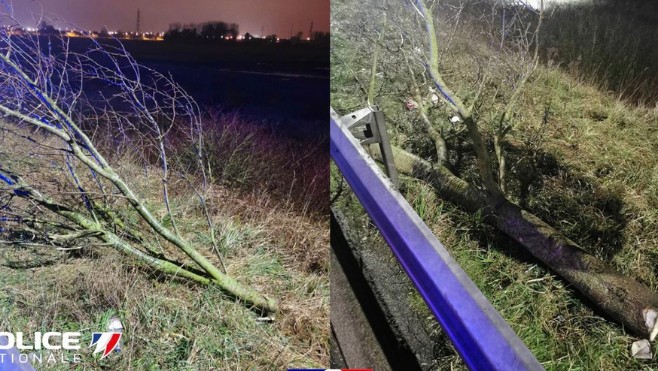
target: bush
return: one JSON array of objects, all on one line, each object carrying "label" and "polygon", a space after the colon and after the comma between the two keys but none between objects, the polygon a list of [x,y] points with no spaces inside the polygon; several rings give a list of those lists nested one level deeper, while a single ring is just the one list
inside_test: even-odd
[{"label": "bush", "polygon": [[259,123],[243,119],[236,113],[228,114],[212,114],[204,121],[205,149],[208,159],[209,173],[213,179],[224,185],[251,193],[266,194],[305,212],[307,211],[322,217],[327,215],[329,208],[329,162],[328,137],[323,137],[312,141],[287,138],[277,133],[264,123]]}]

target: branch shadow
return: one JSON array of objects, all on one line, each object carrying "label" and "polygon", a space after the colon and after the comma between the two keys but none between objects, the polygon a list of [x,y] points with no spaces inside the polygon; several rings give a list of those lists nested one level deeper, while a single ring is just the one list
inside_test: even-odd
[{"label": "branch shadow", "polygon": [[602,179],[609,173],[609,169],[601,168],[594,171],[595,176],[587,175],[562,163],[552,153],[520,146],[510,146],[508,151],[509,157],[508,163],[512,164],[508,183],[509,193],[523,208],[531,212],[558,230],[578,244],[604,261],[608,261],[621,251],[626,241],[625,230],[629,220],[628,210],[623,199],[623,189],[603,185]]},{"label": "branch shadow", "polygon": [[[544,221],[588,251],[604,261],[609,261],[622,250],[626,241],[625,230],[629,220],[629,210],[623,199],[623,189],[604,185],[602,180],[610,173],[611,169],[602,168],[594,169],[594,176],[586,174],[563,163],[553,154],[544,150],[522,144],[514,144],[506,143],[507,177],[507,192],[508,198]],[[471,145],[463,140],[453,146],[449,167],[454,174],[481,187],[481,182],[477,173],[475,156]]]}]

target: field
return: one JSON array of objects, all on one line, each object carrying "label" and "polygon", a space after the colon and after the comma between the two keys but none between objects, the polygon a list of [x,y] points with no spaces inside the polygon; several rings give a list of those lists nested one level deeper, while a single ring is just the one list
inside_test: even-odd
[{"label": "field", "polygon": [[[563,65],[541,63],[528,79],[513,110],[513,129],[507,141],[507,196],[616,269],[658,291],[658,192],[658,113],[653,106],[638,106],[619,99],[619,95],[602,89],[589,78],[583,78]],[[404,176],[400,191],[547,370],[588,369],[652,369],[658,366],[655,346],[652,360],[635,360],[630,353],[631,342],[638,340],[518,245],[483,222],[483,215],[471,214],[448,202],[427,183]],[[392,2],[382,7],[345,0],[332,2],[332,106],[342,115],[364,107],[368,98],[384,110],[394,145],[432,161],[437,161],[435,147],[423,125],[419,110],[404,109],[409,97],[415,97],[411,70],[423,71],[423,61],[414,54],[423,48],[423,26],[419,26],[415,9]],[[440,68],[449,87],[470,106],[476,97],[475,114],[480,121],[489,153],[494,153],[495,113],[509,101],[520,56],[500,54],[499,43],[491,43],[482,29],[470,22],[467,13],[459,13],[459,2],[445,2],[440,8]],[[453,113],[440,104],[428,112],[445,136],[449,151],[447,166],[459,177],[480,185],[473,148],[463,126],[448,122]],[[437,344],[431,369],[462,369],[463,365],[436,323],[428,321]],[[334,205],[352,216],[364,240],[381,241],[351,194],[345,191]],[[423,316],[430,316],[416,293],[406,299]],[[333,168],[332,187],[335,192],[341,187],[340,175]],[[415,83],[427,90],[428,82],[417,71]],[[481,84],[482,76],[488,76],[488,84]],[[380,56],[373,71],[374,55]],[[409,50],[405,63],[404,49]]]},{"label": "field", "polygon": [[[329,82],[328,47],[321,45],[253,45],[246,43],[212,44],[204,43],[181,43],[135,40],[120,40],[124,48],[141,64],[166,75],[171,75],[204,109],[226,113],[239,111],[244,118],[276,129],[279,134],[304,140],[313,140],[326,134],[325,112],[329,96]],[[75,52],[82,52],[91,45],[90,40],[83,38],[71,38],[68,47]],[[118,40],[97,39],[101,45],[117,46]],[[41,44],[47,46],[47,38],[42,37]],[[99,91],[88,91],[91,96]]]},{"label": "field", "polygon": [[325,134],[325,118],[326,105],[329,100],[329,78],[328,47],[321,45],[245,45],[238,44],[218,45],[179,43],[127,41],[126,47],[138,61],[159,71],[171,73],[200,103],[227,111],[239,110],[244,116],[257,121],[267,121],[269,125],[275,125],[282,134],[304,139],[316,138]]},{"label": "field", "polygon": [[[295,72],[305,71],[311,73],[320,69],[329,69],[329,62],[326,57],[328,50],[326,45],[255,44],[243,43],[228,43],[218,44],[194,42],[156,42],[136,40],[121,40],[127,50],[137,59],[142,60],[176,62],[206,64],[241,67],[246,66],[252,68],[260,67],[263,71],[270,72]],[[272,65],[276,68],[266,68]]]}]

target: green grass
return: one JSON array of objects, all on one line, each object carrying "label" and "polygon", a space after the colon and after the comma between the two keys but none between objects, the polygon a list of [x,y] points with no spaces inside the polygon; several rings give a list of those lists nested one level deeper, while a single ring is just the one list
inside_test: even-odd
[{"label": "green grass", "polygon": [[[611,94],[553,67],[541,66],[528,82],[516,106],[512,120],[515,127],[508,140],[508,175],[509,197],[545,220],[586,249],[624,273],[658,291],[658,214],[656,210],[658,170],[658,111],[626,104]],[[403,177],[402,193],[431,229],[545,367],[550,370],[658,369],[658,352],[653,344],[654,360],[634,360],[630,354],[631,343],[638,339],[627,332],[516,244],[483,223],[479,215],[470,215],[445,201],[425,183]],[[365,95],[359,86],[369,83],[373,46],[383,23],[376,10],[366,4],[344,0],[332,2],[332,105],[341,115],[365,106]],[[467,22],[461,22],[448,46],[455,19],[442,19],[439,41],[444,51],[441,67],[448,85],[469,103],[478,87],[478,61],[496,61],[483,66],[490,72],[490,82],[485,86],[476,115],[492,150],[490,113],[503,105],[510,94],[506,81],[505,56],[494,54]],[[386,27],[388,52],[380,61],[376,102],[384,111],[393,143],[430,160],[435,159],[433,149],[416,111],[405,111],[403,103],[410,93],[409,75],[401,55],[394,51],[400,42],[399,31],[404,30],[406,45],[421,46],[422,29],[409,17],[414,13],[392,5],[386,13],[396,16],[396,24]],[[460,127],[446,125],[449,112],[439,105],[429,113],[447,135],[450,152],[449,165],[461,178],[478,183],[472,150]],[[447,339],[438,337],[436,369],[463,368]],[[349,191],[344,191],[336,205],[367,227],[367,218]],[[418,311],[430,315],[416,293],[407,298]],[[335,192],[340,183],[337,171],[333,168],[332,185]],[[365,226],[361,233],[368,237],[375,232]],[[450,10],[440,9],[445,18],[454,15]],[[422,82],[421,68],[416,66],[417,80]]]},{"label": "green grass", "polygon": [[657,91],[658,81],[656,73],[658,57],[656,50],[656,6],[655,2],[637,1],[581,1],[574,4],[565,4],[550,9],[552,17],[548,18],[541,34],[544,41],[542,45],[545,54],[547,48],[556,48],[558,54],[553,62],[557,64],[577,78],[611,92],[632,104],[654,106],[658,97]]}]

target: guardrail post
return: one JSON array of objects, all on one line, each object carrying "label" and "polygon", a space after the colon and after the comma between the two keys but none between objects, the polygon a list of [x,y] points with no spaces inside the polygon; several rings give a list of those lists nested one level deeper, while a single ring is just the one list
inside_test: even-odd
[{"label": "guardrail post", "polygon": [[399,189],[399,183],[397,171],[395,167],[393,155],[383,113],[378,106],[373,106],[362,109],[341,117],[341,119],[356,138],[359,139],[361,144],[365,145],[377,143],[379,145],[382,155],[386,173],[394,187]]}]

